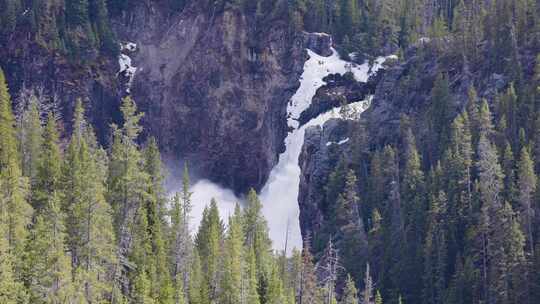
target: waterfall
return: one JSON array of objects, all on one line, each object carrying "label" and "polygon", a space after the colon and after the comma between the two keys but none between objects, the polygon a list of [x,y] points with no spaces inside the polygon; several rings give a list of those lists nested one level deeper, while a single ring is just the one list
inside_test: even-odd
[{"label": "waterfall", "polygon": [[[300,176],[301,172],[298,164],[298,160],[304,140],[305,129],[311,126],[322,125],[331,118],[340,118],[339,108],[323,113],[301,126],[298,121],[301,113],[308,108],[318,89],[326,84],[323,78],[331,74],[338,74],[342,75],[351,71],[357,81],[366,82],[371,74],[380,69],[386,58],[382,57],[376,59],[372,67],[367,63],[357,65],[340,59],[336,50],[332,49],[332,55],[327,57],[321,56],[307,48],[309,59],[305,62],[303,72],[300,79],[300,86],[291,99],[287,108],[288,118],[287,123],[292,130],[285,139],[286,150],[279,156],[278,164],[271,170],[268,180],[259,195],[263,205],[263,213],[268,223],[270,236],[275,250],[283,250],[287,239],[287,253],[291,252],[292,248],[302,248],[302,241],[299,223],[299,209],[298,200]],[[201,219],[204,206],[208,205],[212,197],[216,199],[221,216],[225,220],[233,213],[235,202],[242,202],[230,190],[222,188],[206,180],[199,180],[192,189],[194,193],[192,200],[194,205],[191,229],[195,231]],[[370,98],[363,101],[358,101],[348,105],[358,113],[364,110],[369,103]],[[339,144],[344,144],[349,140],[344,138]]]}]

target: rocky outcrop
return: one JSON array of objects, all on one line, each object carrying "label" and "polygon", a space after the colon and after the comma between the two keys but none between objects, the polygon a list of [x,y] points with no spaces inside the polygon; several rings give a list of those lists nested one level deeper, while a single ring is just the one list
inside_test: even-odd
[{"label": "rocky outcrop", "polygon": [[106,141],[110,123],[118,121],[120,116],[118,111],[121,91],[117,79],[118,64],[116,58],[102,55],[98,50],[90,48],[77,60],[70,58],[64,53],[56,49],[51,49],[32,39],[30,33],[21,31],[0,49],[0,67],[4,70],[13,99],[18,103],[20,95],[34,92],[44,103],[58,105],[65,122],[65,128],[69,130],[76,98],[81,98],[86,108],[88,117],[94,126],[99,138],[102,142]]},{"label": "rocky outcrop", "polygon": [[327,218],[326,213],[329,208],[336,208],[336,206],[329,206],[325,205],[325,189],[330,174],[334,169],[339,159],[350,157],[350,121],[339,119],[331,119],[325,123],[323,127],[319,126],[310,127],[306,129],[304,142],[299,159],[299,165],[301,170],[298,203],[300,208],[300,220],[301,232],[304,237],[308,235],[315,236],[323,229]]},{"label": "rocky outcrop", "polygon": [[374,94],[376,87],[384,72],[384,70],[380,70],[370,77],[367,82],[357,82],[351,72],[343,75],[337,74],[333,74],[328,76],[323,79],[327,84],[317,90],[316,95],[314,96],[310,105],[306,110],[302,112],[299,118],[300,125],[303,125],[320,114],[342,105],[364,100],[368,96]]}]

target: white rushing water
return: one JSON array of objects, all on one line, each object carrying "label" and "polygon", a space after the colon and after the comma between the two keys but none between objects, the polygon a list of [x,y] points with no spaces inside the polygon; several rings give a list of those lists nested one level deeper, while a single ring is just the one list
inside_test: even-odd
[{"label": "white rushing water", "polygon": [[[356,80],[366,82],[369,76],[381,67],[385,57],[377,58],[372,67],[367,63],[360,65],[355,65],[340,59],[336,50],[332,49],[332,55],[328,57],[321,56],[308,49],[309,59],[305,62],[303,72],[300,79],[300,86],[289,102],[287,110],[288,114],[288,124],[292,129],[285,140],[286,151],[279,156],[278,164],[272,169],[268,180],[260,194],[260,198],[263,204],[263,213],[268,223],[270,236],[273,241],[273,247],[277,250],[283,250],[287,238],[287,250],[288,254],[294,248],[302,248],[302,242],[299,221],[298,195],[299,191],[300,171],[298,160],[304,140],[305,129],[311,126],[322,125],[330,119],[340,117],[339,109],[334,109],[316,117],[303,126],[299,127],[298,119],[301,113],[308,108],[318,89],[326,84],[322,79],[331,74],[344,74],[348,72],[352,72]],[[229,190],[222,188],[206,180],[199,180],[192,189],[194,206],[191,226],[194,232],[201,218],[204,207],[209,204],[211,198],[216,198],[221,216],[225,221],[233,211],[235,203],[242,201]],[[359,113],[366,109],[371,98],[348,105],[354,112]],[[344,139],[335,144],[345,144],[349,139]]]}]

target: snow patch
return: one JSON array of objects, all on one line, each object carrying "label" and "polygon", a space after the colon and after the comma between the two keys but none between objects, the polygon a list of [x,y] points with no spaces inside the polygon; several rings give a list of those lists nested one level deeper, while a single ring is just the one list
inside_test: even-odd
[{"label": "snow patch", "polygon": [[298,120],[302,112],[306,110],[309,106],[318,89],[327,83],[322,79],[331,74],[338,74],[343,75],[348,72],[352,72],[356,80],[362,82],[366,82],[371,74],[375,73],[382,65],[386,58],[382,57],[377,58],[372,66],[367,62],[361,65],[357,65],[353,63],[342,60],[336,50],[332,48],[332,55],[325,57],[318,54],[307,48],[309,58],[304,65],[304,70],[300,78],[300,86],[289,102],[287,109],[288,115],[288,125],[294,129],[298,128],[299,124]]},{"label": "snow patch", "polygon": [[326,146],[329,146],[333,144],[342,145],[348,142],[349,142],[350,138],[346,138],[342,140],[341,140],[338,142],[337,143],[335,142],[330,141],[326,143]]},{"label": "snow patch", "polygon": [[137,50],[137,44],[132,42],[127,42],[125,43],[120,43],[121,52],[122,51],[126,51],[133,52]]},{"label": "snow patch", "polygon": [[137,44],[132,42],[126,42],[124,43],[120,43],[120,48],[122,53],[120,54],[118,59],[119,65],[119,70],[118,74],[122,74],[129,79],[128,80],[126,91],[128,93],[130,93],[130,89],[138,67],[133,66],[131,57],[126,54],[131,53],[137,51]]}]

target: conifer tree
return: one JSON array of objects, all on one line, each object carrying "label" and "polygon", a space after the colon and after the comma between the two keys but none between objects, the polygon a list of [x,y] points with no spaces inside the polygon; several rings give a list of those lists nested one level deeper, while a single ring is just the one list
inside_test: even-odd
[{"label": "conifer tree", "polygon": [[506,142],[505,148],[503,153],[501,162],[504,176],[504,187],[502,195],[503,195],[505,201],[512,202],[516,200],[517,193],[515,176],[516,178],[515,169],[515,165],[513,153],[510,143]]},{"label": "conifer tree", "polygon": [[34,96],[30,96],[28,105],[21,114],[17,125],[19,136],[21,155],[21,167],[23,175],[29,178],[31,185],[35,184],[41,150],[42,140],[42,129],[40,117],[40,111],[37,98]]},{"label": "conifer tree", "polygon": [[478,116],[477,126],[478,130],[478,138],[479,140],[482,135],[489,139],[493,134],[493,130],[492,117],[490,109],[486,99],[482,99],[479,109]]},{"label": "conifer tree", "polygon": [[534,256],[533,222],[534,220],[533,195],[536,190],[537,181],[537,177],[534,171],[534,166],[528,151],[526,147],[522,148],[520,158],[518,164],[518,182],[519,196],[518,200],[520,204],[521,221],[523,225],[527,240],[527,246],[531,255]]},{"label": "conifer tree", "polygon": [[229,218],[229,225],[226,238],[224,243],[223,264],[224,271],[222,280],[221,295],[221,303],[227,304],[242,303],[241,297],[244,292],[242,284],[243,270],[243,240],[242,217],[239,204],[236,204],[234,215]]},{"label": "conifer tree", "polygon": [[171,291],[172,285],[168,267],[167,250],[165,242],[165,233],[166,221],[165,217],[166,211],[166,195],[163,186],[164,178],[160,153],[155,139],[151,138],[147,146],[144,151],[144,168],[149,178],[148,192],[148,198],[146,202],[146,214],[148,225],[147,233],[149,234],[151,250],[150,251],[152,261],[149,263],[153,265],[150,269],[149,277],[152,282],[152,292],[153,298],[158,299],[162,302],[170,302],[172,298],[172,293]]},{"label": "conifer tree", "polygon": [[220,254],[224,231],[223,224],[220,218],[217,203],[214,199],[211,199],[210,207],[206,207],[203,213],[203,217],[195,240],[196,246],[201,259],[201,266],[203,273],[205,288],[208,288],[208,293],[210,301],[216,301],[219,294],[220,287],[219,283],[221,279],[222,269],[220,266]]},{"label": "conifer tree", "polygon": [[66,254],[64,216],[60,208],[59,193],[56,191],[51,193],[46,206],[41,209],[31,232],[31,236],[27,245],[27,254],[25,257],[26,276],[28,281],[31,303],[67,303],[74,302],[78,299],[77,292],[72,281],[72,270],[70,257]]},{"label": "conifer tree", "polygon": [[445,281],[447,274],[447,245],[448,239],[446,229],[447,200],[445,193],[441,191],[437,196],[433,198],[431,203],[428,220],[428,229],[425,242],[424,253],[425,260],[424,263],[424,299],[425,303],[440,303],[444,300],[446,285]]},{"label": "conifer tree", "polygon": [[313,263],[313,258],[310,251],[310,247],[308,241],[304,241],[304,245],[302,253],[302,266],[298,300],[298,304],[320,304],[324,303],[321,297],[321,293],[319,289],[316,275],[315,270],[315,266]]},{"label": "conifer tree", "polygon": [[350,275],[348,274],[345,282],[345,286],[343,292],[342,299],[339,304],[355,304],[359,303],[358,296],[358,292],[356,288],[355,284]]},{"label": "conifer tree", "polygon": [[[150,183],[150,176],[144,169],[144,158],[136,141],[143,128],[138,123],[144,114],[138,113],[135,102],[128,96],[122,100],[121,110],[123,119],[122,129],[112,125],[113,141],[108,169],[107,186],[107,198],[114,210],[114,219],[120,262],[123,267],[131,267],[127,265],[136,262],[129,259],[139,259],[140,264],[148,254],[150,243],[148,232],[141,229],[136,229],[137,224],[148,223],[148,213],[145,205],[148,194],[148,187]],[[144,275],[139,283],[139,287],[144,287]],[[138,264],[138,271],[140,276],[143,265]],[[138,274],[128,273],[122,273],[132,277]],[[141,250],[144,252],[133,252],[133,250]],[[153,199],[159,199],[155,194]],[[153,271],[151,268],[143,271]],[[156,200],[155,204],[160,203]]]},{"label": "conifer tree", "polygon": [[434,83],[431,93],[432,105],[429,113],[430,117],[429,126],[434,136],[432,144],[432,149],[439,149],[432,151],[433,159],[437,159],[438,154],[445,150],[449,137],[449,129],[452,105],[452,101],[449,89],[449,85],[448,76],[439,73]]},{"label": "conifer tree", "polygon": [[110,298],[112,290],[115,285],[113,281],[117,264],[115,241],[110,206],[105,200],[105,189],[106,171],[102,164],[104,152],[99,148],[90,148],[90,146],[97,147],[96,143],[88,144],[86,140],[93,137],[84,134],[92,133],[89,129],[84,118],[84,110],[79,100],[75,111],[73,133],[66,154],[63,166],[62,187],[62,196],[67,216],[68,247],[72,255],[72,265],[75,275],[75,280],[82,292],[86,301],[91,302],[99,302]]},{"label": "conifer tree", "polygon": [[21,260],[24,250],[24,243],[28,233],[27,226],[30,222],[33,210],[26,200],[28,189],[28,180],[22,176],[20,165],[20,158],[17,149],[17,142],[15,126],[15,121],[12,110],[11,101],[3,71],[0,68],[0,216],[0,223],[5,225],[4,230],[8,245],[8,251],[12,254],[13,264],[15,268],[14,274],[21,274]]},{"label": "conifer tree", "polygon": [[503,180],[504,176],[498,160],[497,152],[493,145],[488,141],[484,135],[481,135],[478,148],[479,161],[478,159],[479,183],[480,197],[482,205],[479,225],[478,230],[480,246],[479,246],[482,269],[482,279],[484,298],[487,302],[494,301],[506,301],[508,290],[501,280],[502,271],[505,260],[500,229],[496,228],[501,224],[497,221],[501,220],[499,211],[503,206],[502,198],[501,194],[503,189]]},{"label": "conifer tree", "polygon": [[363,222],[359,210],[359,198],[357,192],[357,180],[353,171],[350,169],[346,176],[345,185],[343,193],[338,196],[337,202],[337,216],[336,223],[340,228],[343,239],[343,243],[340,247],[344,265],[353,275],[359,276],[362,274],[363,262],[367,256],[367,237],[364,228]]},{"label": "conifer tree", "polygon": [[[460,250],[462,252],[462,245],[466,236],[466,232],[468,228],[474,221],[472,199],[472,185],[471,181],[472,171],[472,159],[473,155],[472,146],[472,136],[470,130],[470,124],[467,112],[464,112],[454,119],[451,128],[451,135],[449,147],[445,153],[443,161],[444,170],[446,173],[443,190],[447,193],[448,205],[453,207],[448,210],[448,228],[450,235],[448,235],[449,247],[449,260],[453,260]],[[439,190],[435,185],[431,190],[432,195],[436,197]]]},{"label": "conifer tree", "polygon": [[247,246],[247,261],[248,265],[247,274],[247,283],[246,281],[247,289],[247,293],[245,303],[261,304],[260,296],[258,290],[259,282],[257,274],[257,266],[254,246]]},{"label": "conifer tree", "polygon": [[[0,303],[13,304],[26,303],[28,299],[24,286],[21,281],[18,281],[15,271],[14,262],[14,258],[11,252],[8,240],[7,225],[5,221],[0,221]],[[2,211],[1,218],[6,218],[5,211]]]},{"label": "conifer tree", "polygon": [[317,265],[317,275],[319,283],[321,287],[322,294],[324,303],[331,303],[335,302],[336,297],[336,293],[335,289],[338,278],[338,273],[342,266],[341,266],[337,250],[334,246],[332,239],[330,239],[327,244],[322,256],[319,261]]},{"label": "conifer tree", "polygon": [[268,289],[266,303],[271,304],[286,304],[287,302],[286,295],[285,297],[282,278],[280,276],[280,272],[277,260],[275,260],[272,264],[270,277],[268,285]]},{"label": "conifer tree", "polygon": [[202,271],[200,258],[198,252],[198,250],[194,250],[192,257],[191,256],[189,283],[188,292],[189,304],[204,304],[209,303],[208,290],[203,280],[203,276]]},{"label": "conifer tree", "polygon": [[271,247],[271,242],[268,236],[268,228],[266,220],[262,215],[262,204],[257,195],[254,189],[250,189],[247,200],[247,205],[244,212],[244,220],[245,238],[246,236],[245,244],[249,247],[254,246],[258,275],[267,274],[269,270],[269,254]]},{"label": "conifer tree", "polygon": [[36,183],[33,189],[33,198],[36,209],[39,209],[48,206],[47,202],[53,193],[60,190],[60,183],[62,175],[62,159],[59,145],[59,137],[55,119],[52,113],[49,112],[44,132],[43,143],[41,149],[41,157],[38,165],[37,172]]},{"label": "conifer tree", "polygon": [[381,295],[379,291],[377,290],[375,297],[375,304],[383,304],[383,300]]}]

